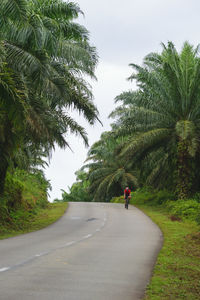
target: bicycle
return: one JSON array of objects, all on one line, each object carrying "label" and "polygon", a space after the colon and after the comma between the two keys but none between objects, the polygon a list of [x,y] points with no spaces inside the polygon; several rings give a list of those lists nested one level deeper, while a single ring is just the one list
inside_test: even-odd
[{"label": "bicycle", "polygon": [[128,209],[129,202],[130,196],[129,196],[125,198],[125,208]]}]

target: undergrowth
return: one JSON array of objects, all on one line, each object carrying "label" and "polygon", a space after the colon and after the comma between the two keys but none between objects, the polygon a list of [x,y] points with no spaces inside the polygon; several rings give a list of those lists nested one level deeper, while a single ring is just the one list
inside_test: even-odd
[{"label": "undergrowth", "polygon": [[66,210],[68,204],[66,203],[49,203],[47,207],[45,208],[39,208],[32,213],[30,212],[24,212],[20,211],[17,213],[15,213],[15,217],[9,222],[2,224],[0,224],[0,239],[2,239],[34,231],[41,229],[53,223],[59,219],[64,213]]}]

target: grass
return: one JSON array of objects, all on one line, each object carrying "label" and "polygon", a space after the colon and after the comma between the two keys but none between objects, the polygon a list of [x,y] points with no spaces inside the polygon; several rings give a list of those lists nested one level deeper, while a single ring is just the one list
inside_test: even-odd
[{"label": "grass", "polygon": [[25,219],[25,221],[20,223],[16,220],[16,222],[15,223],[11,222],[7,224],[2,225],[1,223],[0,226],[0,239],[4,239],[10,237],[16,236],[17,235],[39,230],[55,222],[63,215],[67,208],[68,203],[64,202],[66,203],[49,203],[47,207],[43,209],[39,209],[31,215],[30,216],[29,220]]},{"label": "grass", "polygon": [[162,230],[164,237],[164,244],[159,254],[156,265],[154,269],[153,276],[150,283],[147,288],[145,300],[170,299],[168,300],[182,299],[195,300],[200,299],[200,238],[199,227],[195,224],[191,222],[185,222],[173,221],[166,215],[164,211],[158,209],[137,205],[137,207],[143,210]]},{"label": "grass", "polygon": [[151,206],[147,204],[135,204],[131,198],[131,203],[140,209],[154,221],[159,226],[163,233],[164,237],[164,243],[157,260],[150,283],[149,284],[146,291],[145,300],[179,300],[183,299],[188,300],[195,300],[200,299],[200,236],[199,227],[196,222],[188,221],[175,220],[165,209],[160,206]]}]

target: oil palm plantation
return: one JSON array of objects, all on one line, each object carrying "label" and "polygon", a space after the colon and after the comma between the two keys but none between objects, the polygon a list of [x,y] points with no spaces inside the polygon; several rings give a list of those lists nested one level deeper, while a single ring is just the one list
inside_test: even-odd
[{"label": "oil palm plantation", "polygon": [[91,125],[97,118],[98,112],[92,101],[92,95],[90,87],[84,79],[85,75],[95,78],[94,72],[97,61],[97,56],[95,48],[90,46],[87,29],[73,22],[81,12],[79,6],[71,1],[67,3],[61,0],[48,1],[44,0],[14,0],[2,0],[0,6],[0,20],[1,24],[0,39],[1,46],[0,59],[2,71],[0,81],[0,112],[1,124],[0,147],[2,160],[0,166],[0,195],[3,191],[4,181],[7,168],[17,152],[27,144],[33,144],[36,149],[44,149],[48,154],[56,143],[61,147],[67,147],[66,133],[70,132],[81,135],[87,145],[87,136],[85,130],[70,115],[69,110],[74,109],[83,115]]},{"label": "oil palm plantation", "polygon": [[146,56],[142,66],[131,64],[131,67],[136,71],[130,76],[129,80],[136,80],[138,87],[138,91],[124,93],[117,97],[115,101],[122,101],[123,104],[110,115],[116,119],[112,129],[119,135],[126,133],[129,137],[128,141],[123,148],[121,152],[121,157],[131,158],[133,163],[138,163],[142,166],[145,166],[149,182],[171,177],[173,179],[172,174],[175,174],[176,182],[176,190],[179,198],[186,198],[190,193],[192,188],[193,170],[192,166],[194,162],[198,160],[199,153],[200,121],[200,66],[199,47],[195,48],[186,41],[180,53],[178,53],[174,45],[169,41],[168,45],[163,45],[163,50],[161,54],[153,53]]}]

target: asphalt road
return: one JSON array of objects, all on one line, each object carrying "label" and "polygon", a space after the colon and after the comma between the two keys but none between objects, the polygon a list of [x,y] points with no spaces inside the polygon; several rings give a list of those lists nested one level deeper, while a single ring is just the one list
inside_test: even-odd
[{"label": "asphalt road", "polygon": [[151,276],[151,272],[162,244],[162,235],[158,227],[140,211],[132,206],[129,210],[125,210],[123,205],[119,204],[91,203],[70,203],[66,214],[57,222],[43,230],[0,241],[0,300],[121,300],[133,300],[142,299],[145,288]]}]

